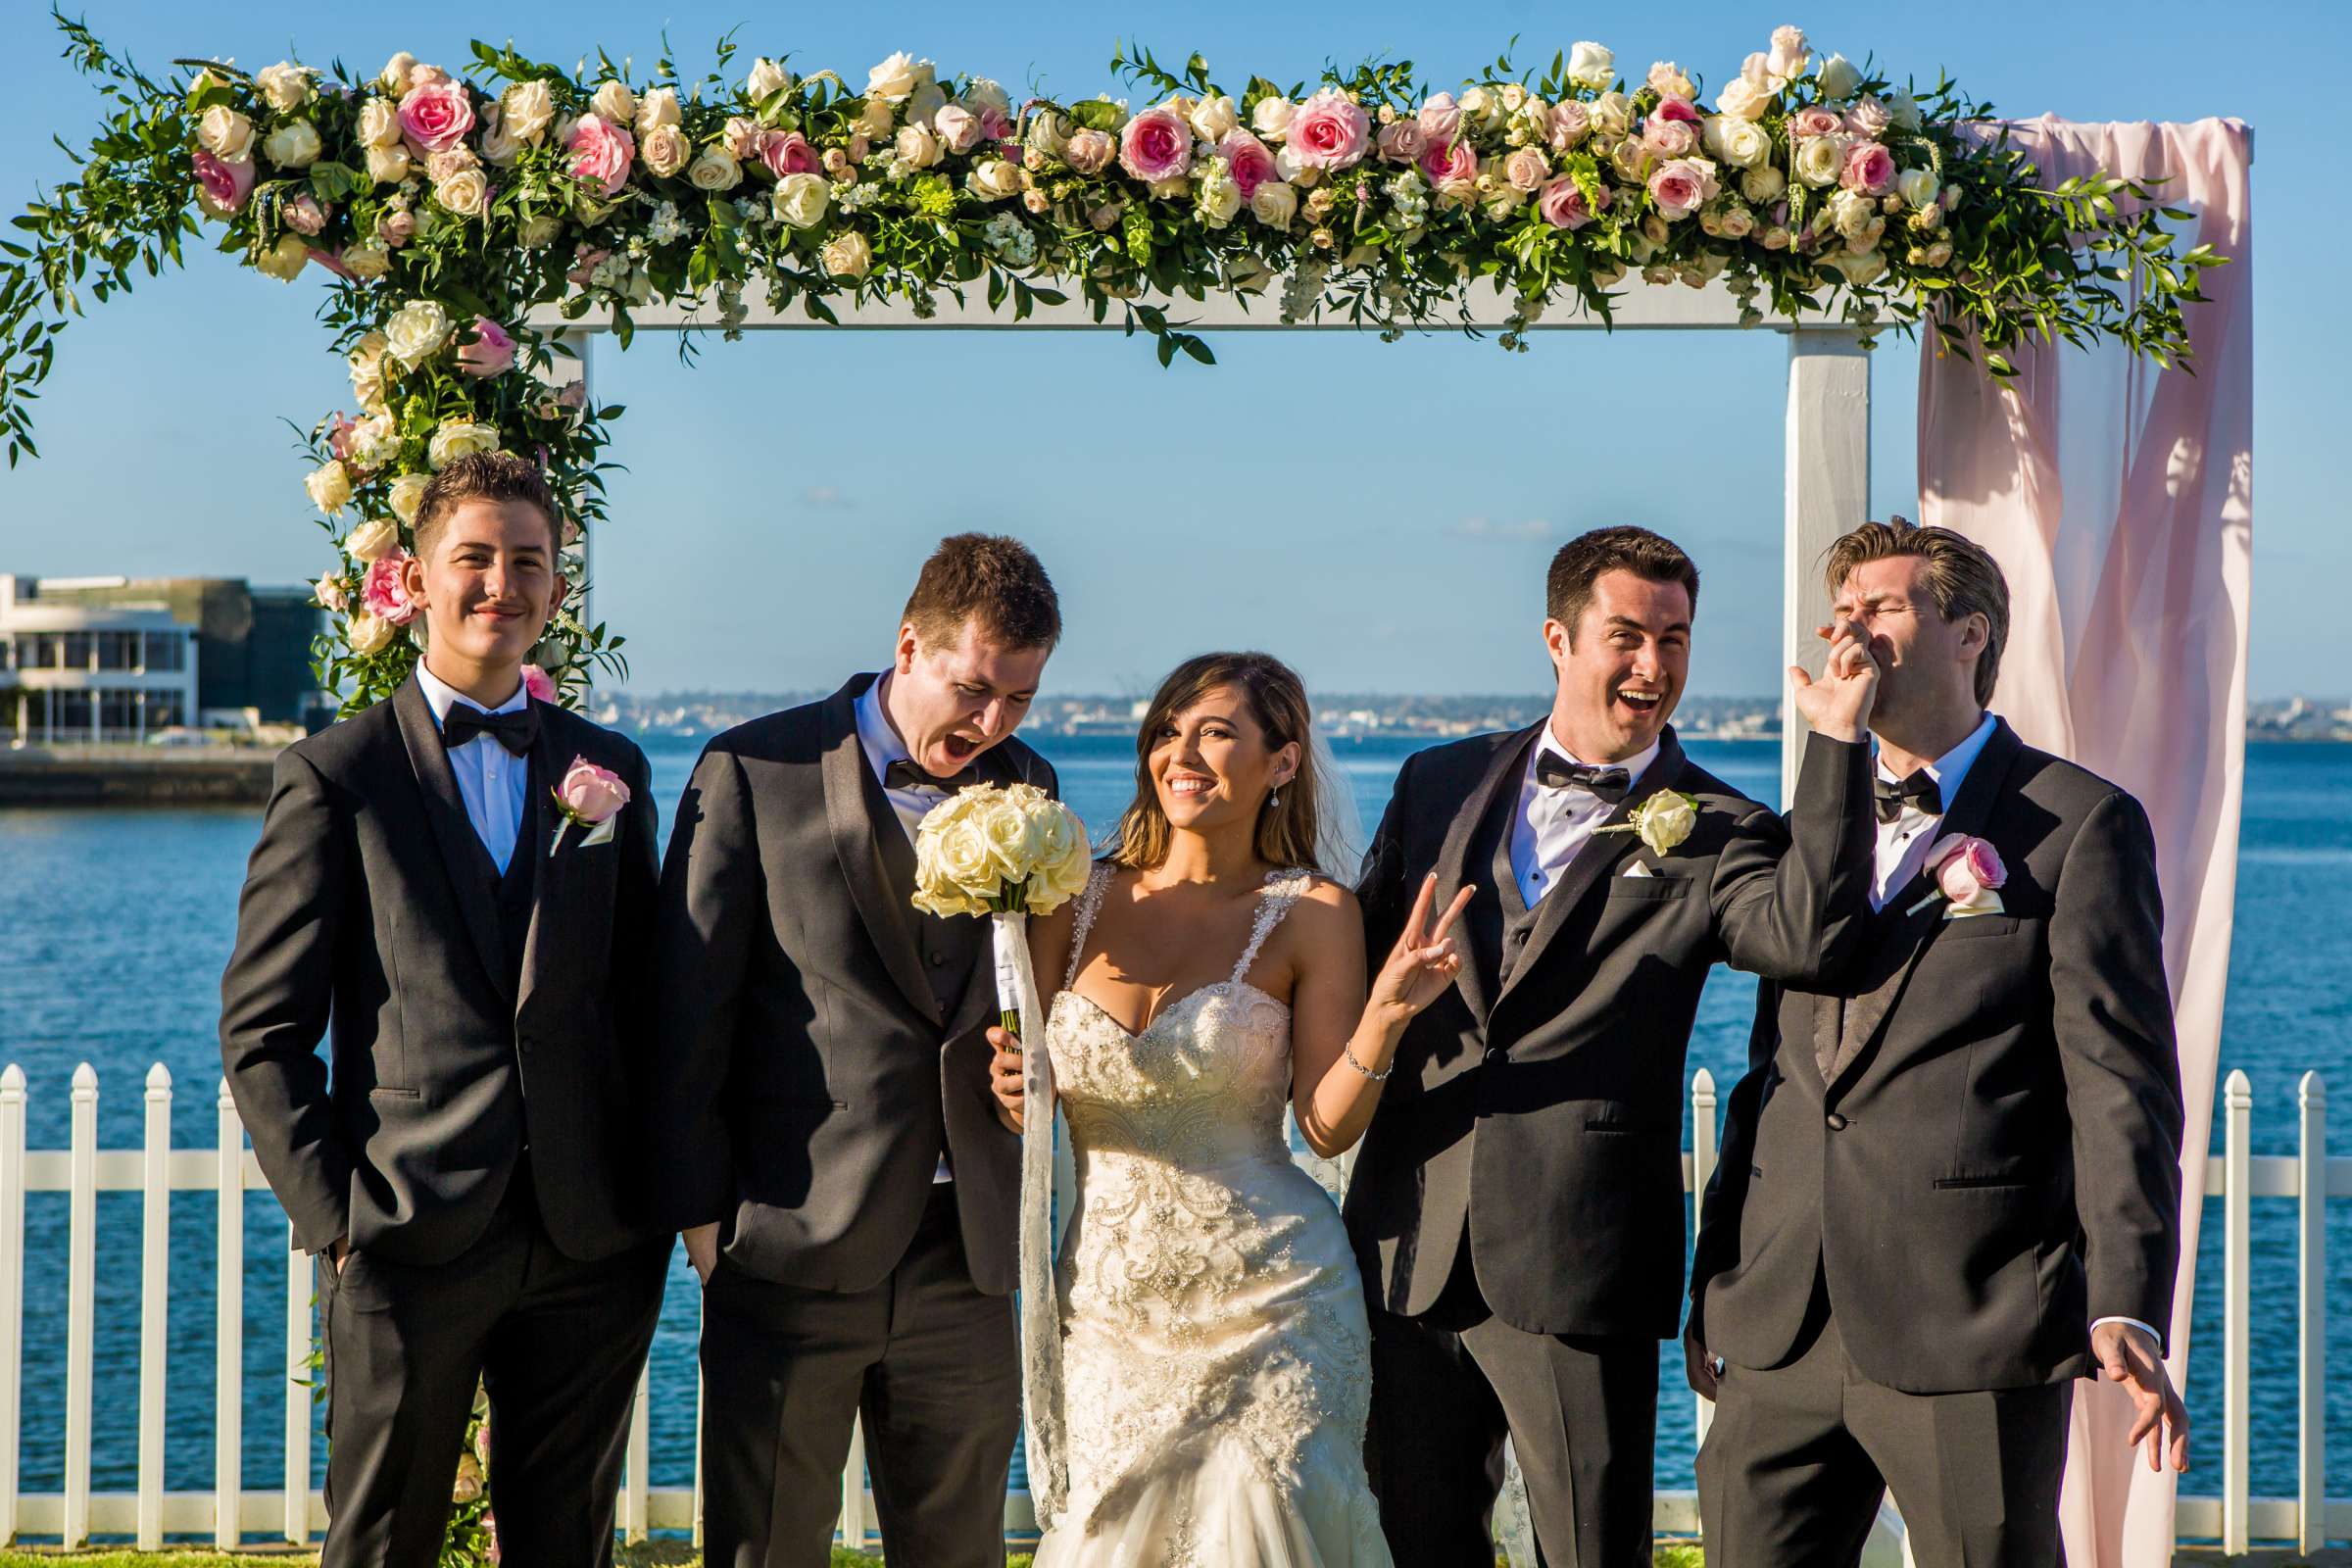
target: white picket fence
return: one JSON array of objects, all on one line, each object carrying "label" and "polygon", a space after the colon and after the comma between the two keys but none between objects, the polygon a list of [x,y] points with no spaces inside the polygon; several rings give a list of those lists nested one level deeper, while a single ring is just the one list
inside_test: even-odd
[{"label": "white picket fence", "polygon": [[[86,1062],[72,1076],[70,1148],[27,1151],[26,1079],[15,1063],[0,1071],[0,1542],[42,1536],[79,1546],[95,1536],[128,1536],[144,1549],[171,1536],[208,1536],[224,1547],[255,1535],[306,1544],[324,1528],[323,1500],[312,1485],[313,1270],[288,1242],[284,1268],[283,1483],[274,1491],[242,1487],[245,1237],[244,1193],[267,1189],[223,1081],[219,1085],[215,1147],[174,1150],[171,1141],[172,1078],[160,1062],[145,1077],[143,1148],[101,1151],[97,1140],[99,1077]],[[2286,1156],[2251,1154],[2252,1093],[2244,1073],[2231,1071],[2223,1090],[2222,1152],[2208,1161],[2207,1193],[2224,1200],[2224,1415],[2222,1495],[2181,1497],[2177,1528],[2182,1539],[2220,1539],[2227,1553],[2244,1553],[2255,1541],[2287,1542],[2308,1552],[2352,1536],[2352,1498],[2328,1498],[2326,1460],[2327,1200],[2352,1197],[2352,1158],[2326,1154],[2326,1089],[2315,1071],[2298,1086],[2299,1152]],[[163,1480],[171,1253],[170,1194],[188,1190],[218,1194],[215,1477],[211,1492],[166,1492]],[[2299,1328],[2296,1495],[2278,1498],[2250,1497],[2250,1219],[2254,1199],[2292,1199],[2300,1204],[2296,1306]],[[92,1492],[93,1328],[97,1259],[96,1194],[132,1191],[143,1195],[135,1492]],[[68,1194],[68,1305],[63,1493],[21,1492],[26,1194],[34,1192]],[[649,1387],[642,1377],[630,1427],[619,1524],[632,1542],[657,1529],[701,1532],[700,1469],[692,1489],[649,1486]],[[1694,1146],[1683,1162],[1693,1202],[1715,1167],[1719,1101],[1713,1077],[1702,1068],[1690,1081]],[[855,1439],[843,1482],[842,1541],[860,1546],[877,1543],[860,1443]],[[1660,1493],[1654,1521],[1662,1533],[1696,1534],[1696,1500],[1690,1493]],[[1004,1526],[1012,1540],[1035,1533],[1028,1496],[1017,1492],[1007,1496]]]}]

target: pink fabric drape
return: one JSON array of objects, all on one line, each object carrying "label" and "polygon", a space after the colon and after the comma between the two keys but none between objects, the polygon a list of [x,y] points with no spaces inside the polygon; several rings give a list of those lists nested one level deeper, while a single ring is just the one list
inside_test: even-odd
[{"label": "pink fabric drape", "polygon": [[[2181,1261],[2171,1325],[2172,1378],[2184,1386],[2193,1278],[2232,914],[2242,779],[2250,558],[2251,422],[2250,130],[2241,122],[2084,124],[2045,118],[2009,126],[2049,183],[2100,171],[2148,182],[2162,176],[2158,202],[2194,213],[2181,248],[2205,241],[2230,262],[2202,275],[2210,303],[2187,307],[2196,374],[2161,369],[2118,347],[2052,347],[2010,354],[2021,373],[2006,387],[1924,339],[1917,451],[1924,521],[1950,526],[1986,546],[2001,564],[2012,594],[2012,627],[1993,705],[2028,741],[2076,760],[2133,792],[2154,823],[2166,915],[2166,960],[2176,1005],[2185,1104]],[[2171,1561],[2175,1487],[2125,1447],[2131,1405],[2111,1385],[2079,1383],[2062,1511],[2068,1560],[2076,1568],[2142,1568]]]}]

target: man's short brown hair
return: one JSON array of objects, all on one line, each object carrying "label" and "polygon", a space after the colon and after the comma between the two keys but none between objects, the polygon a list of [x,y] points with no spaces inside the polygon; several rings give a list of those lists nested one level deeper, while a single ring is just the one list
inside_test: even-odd
[{"label": "man's short brown hair", "polygon": [[548,522],[551,566],[560,550],[561,534],[557,501],[541,470],[527,460],[500,450],[458,458],[432,476],[424,489],[412,529],[416,556],[428,560],[440,530],[457,509],[467,501],[525,502],[537,508]]},{"label": "man's short brown hair", "polygon": [[1054,648],[1062,632],[1056,592],[1038,558],[1025,545],[1007,536],[965,533],[944,538],[925,563],[902,617],[926,647],[951,648],[960,641],[965,623],[976,620],[990,641],[1012,649]]},{"label": "man's short brown hair", "polygon": [[1580,617],[1592,602],[1593,585],[1598,576],[1611,569],[1623,569],[1651,582],[1677,582],[1685,586],[1694,617],[1700,577],[1693,562],[1679,546],[1652,531],[1637,525],[1617,525],[1591,530],[1564,544],[1554,555],[1547,573],[1546,614],[1566,627],[1572,643]]},{"label": "man's short brown hair", "polygon": [[1916,525],[1897,515],[1887,522],[1868,521],[1838,539],[1827,552],[1825,572],[1829,593],[1834,601],[1845,579],[1861,564],[1906,556],[1928,562],[1927,581],[1938,614],[1948,625],[1974,612],[1984,614],[1988,624],[1987,642],[1974,671],[1975,696],[1980,706],[1989,706],[2009,629],[2010,612],[2006,580],[1993,557],[1978,543],[1944,527]]}]

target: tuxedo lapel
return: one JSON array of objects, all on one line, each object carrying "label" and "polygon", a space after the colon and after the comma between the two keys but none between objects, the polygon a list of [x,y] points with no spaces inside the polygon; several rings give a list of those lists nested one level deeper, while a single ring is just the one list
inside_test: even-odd
[{"label": "tuxedo lapel", "polygon": [[[1542,727],[1539,722],[1498,746],[1484,775],[1450,824],[1436,864],[1439,880],[1431,906],[1434,911],[1448,907],[1461,887],[1476,881],[1470,859],[1480,827],[1496,808],[1498,794],[1507,789],[1515,796],[1527,754]],[[1472,944],[1481,951],[1473,951],[1457,976],[1456,985],[1473,1016],[1483,1022],[1488,1016],[1499,967],[1499,953],[1483,952],[1483,945]],[[1505,846],[1514,827],[1507,816],[1502,825]]]},{"label": "tuxedo lapel", "polygon": [[[530,771],[514,854],[536,856],[531,918],[522,960],[518,1012],[546,975],[542,971],[562,948],[562,932],[578,901],[581,881],[608,864],[616,870],[618,861],[611,848],[599,848],[597,863],[582,866],[577,855],[589,830],[574,826],[567,830],[560,853],[549,853],[557,822],[551,795],[568,764],[553,732],[557,721],[553,713],[544,710],[529,760]],[[616,831],[625,831],[625,817],[617,820]]]},{"label": "tuxedo lapel", "polygon": [[1521,955],[1494,1004],[1498,1007],[1524,977],[1537,969],[1543,953],[1580,903],[1592,893],[1625,856],[1641,846],[1638,834],[1603,831],[1627,822],[1636,807],[1679,778],[1685,758],[1670,726],[1663,732],[1657,756],[1564,868],[1558,881],[1544,894],[1525,952]]},{"label": "tuxedo lapel", "polygon": [[513,979],[508,972],[493,888],[480,870],[486,860],[465,805],[430,707],[414,673],[395,692],[392,703],[404,744],[423,798],[425,814],[459,906],[489,978],[512,1004],[514,1000]]},{"label": "tuxedo lapel", "polygon": [[[1824,1072],[1825,1086],[1833,1089],[1863,1055],[1900,997],[1919,958],[1934,940],[1944,920],[1944,902],[1928,898],[1936,884],[1924,871],[1890,893],[1879,915],[1878,930],[1860,973],[1868,988],[1842,1004],[1835,1053]],[[1953,835],[1979,835],[2023,745],[2003,721],[1998,721],[1963,781],[1958,796],[1934,831],[1936,840]],[[1822,1018],[1816,1011],[1817,1033]]]},{"label": "tuxedo lapel", "polygon": [[[886,872],[878,838],[883,827],[904,841],[904,830],[894,817],[878,823],[873,800],[881,794],[859,742],[854,704],[873,677],[860,675],[822,705],[820,770],[829,831],[849,893],[892,979],[919,1014],[937,1020],[940,1009],[913,938],[912,882],[897,888]],[[882,814],[889,817],[887,799],[882,800]]]}]

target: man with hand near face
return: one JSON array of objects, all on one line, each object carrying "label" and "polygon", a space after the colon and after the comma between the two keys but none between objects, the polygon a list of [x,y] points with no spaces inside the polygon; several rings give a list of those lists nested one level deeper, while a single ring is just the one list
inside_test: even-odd
[{"label": "man with hand near face", "polygon": [[[477,1382],[487,1388],[498,1451],[491,1481],[501,1541],[510,1562],[610,1563],[627,1415],[654,1328],[670,1243],[646,1222],[628,1062],[640,1054],[659,853],[647,763],[636,745],[526,691],[524,662],[563,595],[556,501],[536,466],[502,452],[459,459],[434,476],[420,501],[403,585],[426,631],[427,652],[391,698],[284,751],[240,905],[237,944],[222,982],[222,1067],[265,1174],[318,1269],[328,1396],[327,1565],[436,1563]],[[584,761],[628,792],[609,830],[557,837],[553,791]],[[316,1052],[331,1026],[330,1067]]]},{"label": "man with hand near face", "polygon": [[941,541],[900,617],[891,667],[856,677],[825,701],[753,720],[710,741],[682,802],[663,872],[659,955],[660,1062],[648,1081],[660,1217],[681,1231],[703,1287],[705,1556],[716,1568],[820,1568],[827,1563],[852,1428],[861,1414],[886,1556],[930,1568],[975,1568],[1004,1561],[1002,1511],[1021,1405],[1013,1314],[1019,1141],[999,1119],[987,1085],[996,1000],[988,922],[914,909],[914,833],[924,813],[969,783],[1055,785],[1052,767],[1015,738],[1061,629],[1057,598],[1037,557],[1013,539],[966,533]]},{"label": "man with hand near face", "polygon": [[1687,673],[1699,574],[1686,554],[1648,529],[1611,526],[1568,542],[1550,564],[1543,636],[1557,685],[1547,719],[1520,732],[1480,736],[1415,755],[1401,771],[1359,887],[1371,954],[1385,955],[1426,875],[1436,873],[1441,907],[1464,885],[1477,889],[1458,926],[1466,959],[1456,987],[1409,1025],[1353,1172],[1345,1208],[1372,1296],[1371,1468],[1394,1558],[1420,1568],[1488,1568],[1506,1434],[1521,1458],[1539,1549],[1547,1563],[1642,1568],[1649,1564],[1659,1341],[1677,1333],[1683,1285],[1682,1070],[1703,982],[1717,961],[1772,976],[1813,978],[1842,963],[1867,904],[1870,863],[1866,730],[1878,671],[1860,642],[1838,632],[1820,680],[1792,670],[1796,705],[1813,727],[1788,824],[1689,760],[1668,722]]}]

